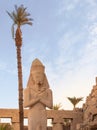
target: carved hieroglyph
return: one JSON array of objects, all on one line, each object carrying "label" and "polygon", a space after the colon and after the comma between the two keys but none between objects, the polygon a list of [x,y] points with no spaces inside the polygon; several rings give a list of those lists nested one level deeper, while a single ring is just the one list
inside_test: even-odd
[{"label": "carved hieroglyph", "polygon": [[28,124],[28,130],[46,130],[47,128],[47,122],[46,107],[51,108],[52,108],[53,103],[52,102],[52,92],[50,88],[49,89],[49,85],[45,74],[45,68],[41,62],[37,59],[35,59],[32,63],[31,69],[30,72],[29,80],[28,81],[27,86],[24,91],[24,108],[29,107]]}]

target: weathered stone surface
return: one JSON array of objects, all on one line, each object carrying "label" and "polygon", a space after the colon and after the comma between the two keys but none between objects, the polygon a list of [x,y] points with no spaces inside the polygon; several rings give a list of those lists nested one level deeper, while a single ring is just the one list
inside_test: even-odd
[{"label": "weathered stone surface", "polygon": [[52,103],[52,92],[50,88],[49,89],[49,85],[46,77],[45,70],[45,68],[41,62],[37,59],[35,59],[32,63],[30,74],[27,86],[25,90],[24,91],[24,107],[29,107],[28,124],[28,130],[46,130],[47,128],[47,120],[46,107],[51,108],[52,108],[53,104]]},{"label": "weathered stone surface", "polygon": [[[54,128],[58,126],[59,127],[63,126],[64,125],[64,121],[63,119],[67,118],[72,119],[71,130],[76,130],[76,124],[78,124],[82,122],[82,118],[81,118],[83,115],[82,111],[75,112],[71,110],[46,110],[47,118],[48,119],[52,119],[54,122]],[[19,130],[19,121],[18,116],[19,114],[17,109],[0,109],[0,118],[11,118],[11,123],[14,129],[15,130]],[[24,118],[28,118],[29,111],[28,109],[24,109]],[[13,119],[15,119],[14,121],[13,123]],[[62,125],[60,126],[58,124]],[[27,127],[24,128],[27,129]],[[50,129],[52,128],[47,128]]]},{"label": "weathered stone surface", "polygon": [[[82,123],[83,130],[85,129],[89,130],[93,128],[92,127],[96,126],[95,129],[97,129],[97,77],[96,80],[96,85],[94,85],[89,95],[89,97],[88,95],[85,103],[83,106],[83,125]],[[78,129],[81,130],[81,129],[82,128]],[[96,119],[96,124],[95,122]]]},{"label": "weathered stone surface", "polygon": [[[28,118],[31,122],[29,124],[31,127],[28,129],[30,130],[36,130],[37,125],[39,129],[37,130],[40,130],[40,128],[39,127],[43,125],[42,129],[41,130],[68,130],[96,130],[97,128],[97,77],[96,80],[96,85],[94,85],[89,95],[87,96],[86,101],[83,105],[83,107],[79,109],[80,108],[77,108],[73,110],[46,110],[46,107],[52,108],[52,92],[49,87],[49,86],[45,73],[45,68],[41,62],[37,59],[32,63],[31,71],[30,69],[30,74],[27,86],[24,91],[24,105],[25,107],[29,107],[29,111],[28,109],[24,109],[24,118]],[[14,130],[19,130],[19,111],[16,109],[0,109],[0,118],[11,118],[11,123]],[[47,127],[46,124],[47,119],[52,119],[52,127],[45,128]],[[70,119],[70,128],[65,126],[64,119]],[[36,124],[38,118],[39,123],[38,123],[39,125]],[[35,123],[34,125],[34,129],[32,127],[32,124]],[[25,130],[28,130],[27,126],[26,125]]]}]

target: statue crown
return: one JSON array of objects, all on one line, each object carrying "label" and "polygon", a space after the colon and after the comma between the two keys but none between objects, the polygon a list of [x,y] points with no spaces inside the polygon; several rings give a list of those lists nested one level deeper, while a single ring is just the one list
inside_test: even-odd
[{"label": "statue crown", "polygon": [[45,67],[44,66],[39,59],[36,58],[32,63],[31,70],[30,72],[32,73],[36,72],[40,72],[44,73]]}]

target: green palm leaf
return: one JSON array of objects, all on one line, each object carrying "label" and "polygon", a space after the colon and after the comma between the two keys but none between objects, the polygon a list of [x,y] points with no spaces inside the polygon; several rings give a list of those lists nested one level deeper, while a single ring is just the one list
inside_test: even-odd
[{"label": "green palm leaf", "polygon": [[60,102],[59,104],[55,104],[53,107],[53,110],[59,110],[62,106]]},{"label": "green palm leaf", "polygon": [[69,101],[73,104],[74,108],[75,108],[75,107],[79,102],[83,100],[83,97],[75,98],[77,97],[67,97]]},{"label": "green palm leaf", "polygon": [[13,130],[13,128],[8,124],[0,124],[0,130]]}]

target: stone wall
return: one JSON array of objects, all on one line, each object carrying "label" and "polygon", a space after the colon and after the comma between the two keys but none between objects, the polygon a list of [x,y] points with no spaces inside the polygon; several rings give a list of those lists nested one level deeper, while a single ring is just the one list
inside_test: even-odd
[{"label": "stone wall", "polygon": [[[79,109],[77,110],[72,110],[74,111],[66,110],[68,111],[64,110],[47,110],[47,117],[48,119],[52,119],[53,126],[53,130],[63,130],[64,123],[64,119],[71,119],[71,124],[70,128],[71,126],[70,130],[76,130],[76,125],[82,122],[82,119],[83,115],[81,110]],[[19,130],[19,120],[18,116],[19,117],[18,115],[19,113],[17,109],[0,109],[0,118],[11,118],[12,128],[13,126],[14,130]],[[24,118],[28,118],[28,111],[26,108],[24,111]],[[48,129],[49,130],[51,130],[50,126]],[[25,130],[28,128],[26,127],[25,127]]]},{"label": "stone wall", "polygon": [[96,80],[96,85],[94,85],[89,95],[87,96],[85,104],[83,104],[83,123],[81,125],[79,130],[86,130],[84,129],[90,130],[95,129],[96,130],[97,128],[97,77]]},{"label": "stone wall", "polygon": [[[52,119],[52,123],[53,125],[52,129],[50,126],[47,130],[67,130],[65,125],[66,125],[64,121],[65,119],[67,119],[65,120],[70,119],[70,126],[67,127],[70,127],[69,130],[96,130],[97,128],[97,77],[96,80],[96,85],[94,85],[89,95],[87,96],[85,104],[83,104],[83,108],[79,109],[79,107],[77,110],[77,108],[73,110],[69,111],[71,110],[47,110],[47,117],[48,119]],[[19,113],[18,109],[0,109],[0,118],[10,118],[11,120],[12,126],[14,129],[15,130],[19,130]],[[24,112],[24,118],[28,118],[28,109],[25,109]],[[25,130],[27,130],[27,127],[25,127]]]}]

